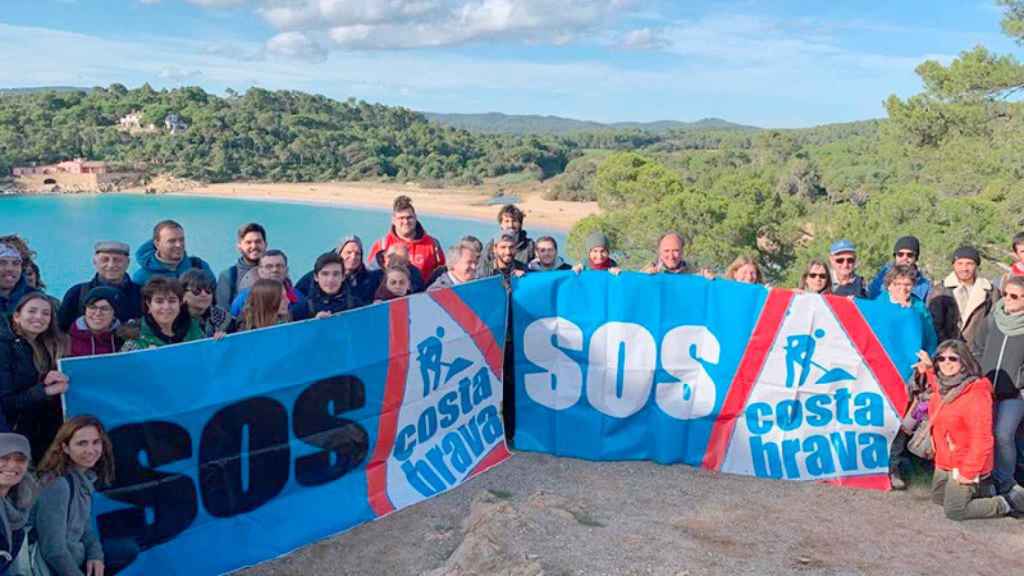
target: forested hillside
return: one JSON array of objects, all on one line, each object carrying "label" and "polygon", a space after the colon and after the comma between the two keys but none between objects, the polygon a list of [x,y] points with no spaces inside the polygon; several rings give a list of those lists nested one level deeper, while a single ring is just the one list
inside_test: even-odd
[{"label": "forested hillside", "polygon": [[[579,254],[580,239],[596,227],[607,232],[625,260],[633,265],[652,257],[655,240],[664,230],[677,229],[693,239],[687,253],[699,263],[721,269],[740,253],[755,256],[764,264],[769,278],[793,286],[808,259],[826,257],[828,245],[837,238],[850,238],[861,247],[862,269],[871,274],[890,256],[894,239],[910,233],[922,238],[924,267],[934,279],[950,272],[949,254],[965,242],[977,246],[985,256],[984,271],[999,274],[999,263],[1010,262],[1010,236],[1024,228],[1024,106],[1016,96],[1024,87],[1024,67],[1013,55],[996,55],[980,46],[964,52],[948,66],[929,60],[917,68],[926,91],[904,100],[892,95],[884,104],[889,116],[886,120],[822,126],[809,130],[673,134],[626,152],[589,151],[571,161],[548,194],[567,199],[597,199],[605,212],[578,224],[571,237],[572,250]],[[1019,42],[1024,42],[1024,0],[996,0],[1004,10],[1003,30]]]},{"label": "forested hillside", "polygon": [[[257,88],[221,98],[194,87],[159,92],[147,86],[131,90],[119,85],[85,91],[33,91],[0,95],[0,171],[7,173],[14,164],[58,161],[72,157],[145,164],[149,170],[203,180],[257,179],[291,181],[380,178],[473,184],[484,178],[522,172],[541,178],[561,173],[573,152],[573,143],[552,138],[478,135],[429,123],[421,114],[404,109],[350,100],[339,102],[325,97],[289,91],[272,92]],[[132,112],[141,112],[141,126],[155,125],[156,130],[119,130],[119,120]],[[174,134],[162,128],[167,115],[176,114],[189,128]]]},{"label": "forested hillside", "polygon": [[757,128],[733,123],[717,118],[707,118],[693,122],[672,121],[603,123],[579,120],[549,115],[511,115],[499,113],[470,114],[460,113],[438,113],[424,112],[427,119],[442,125],[485,134],[498,134],[573,135],[584,132],[603,132],[625,130],[641,130],[658,134],[673,131],[736,130],[757,130]]}]

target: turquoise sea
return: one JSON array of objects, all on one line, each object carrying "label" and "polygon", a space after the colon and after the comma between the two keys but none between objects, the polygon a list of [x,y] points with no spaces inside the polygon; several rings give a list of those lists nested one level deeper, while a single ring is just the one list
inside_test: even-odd
[{"label": "turquoise sea", "polygon": [[[262,223],[267,230],[269,247],[284,250],[288,256],[292,279],[297,279],[312,268],[315,257],[334,246],[341,237],[350,234],[360,235],[368,252],[373,241],[386,233],[390,225],[390,211],[309,204],[210,198],[105,194],[101,195],[30,196],[0,197],[0,235],[17,233],[26,239],[35,251],[48,292],[59,297],[73,284],[90,279],[94,273],[91,262],[94,242],[105,239],[124,241],[131,245],[133,253],[140,244],[150,238],[155,223],[167,218],[179,221],[186,229],[186,252],[206,259],[217,274],[237,260],[236,231],[241,224],[252,221]],[[474,234],[485,242],[497,232],[496,222],[423,215],[419,218],[428,231],[447,246],[466,234]],[[552,232],[527,228],[532,238]],[[565,234],[552,234],[562,246]]]}]

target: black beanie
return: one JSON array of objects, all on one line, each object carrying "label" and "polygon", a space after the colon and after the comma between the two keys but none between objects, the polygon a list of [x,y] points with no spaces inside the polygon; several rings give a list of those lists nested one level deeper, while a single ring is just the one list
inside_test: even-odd
[{"label": "black beanie", "polygon": [[953,254],[952,262],[954,262],[960,259],[969,259],[974,261],[977,265],[981,265],[981,258],[978,250],[971,246],[960,246]]},{"label": "black beanie", "polygon": [[920,254],[920,242],[915,236],[905,236],[898,239],[896,242],[893,250],[894,254],[902,250],[908,250],[913,252],[916,256]]},{"label": "black beanie", "polygon": [[98,286],[91,289],[86,295],[83,305],[88,306],[99,300],[105,300],[113,307],[118,301],[120,296],[120,292],[113,288],[105,286]]}]

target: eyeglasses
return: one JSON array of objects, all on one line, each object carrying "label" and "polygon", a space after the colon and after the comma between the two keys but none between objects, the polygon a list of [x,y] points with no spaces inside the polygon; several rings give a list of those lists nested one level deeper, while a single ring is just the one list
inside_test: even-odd
[{"label": "eyeglasses", "polygon": [[806,276],[807,278],[816,279],[820,279],[824,280],[828,277],[827,274],[823,273],[807,273]]},{"label": "eyeglasses", "polygon": [[209,295],[213,295],[213,289],[206,287],[190,287],[189,292],[195,296],[199,296],[200,294],[205,293]]},{"label": "eyeglasses", "polygon": [[1024,298],[1024,294],[1019,294],[1008,292],[1004,292],[1005,296],[1012,300],[1017,300],[1023,298]]},{"label": "eyeglasses", "polygon": [[90,305],[86,306],[86,310],[92,312],[105,314],[114,312],[112,306]]},{"label": "eyeglasses", "polygon": [[856,257],[846,257],[844,258],[834,258],[834,262],[838,264],[852,264],[856,263]]},{"label": "eyeglasses", "polygon": [[895,257],[900,257],[911,258],[916,257],[916,253],[915,253],[911,251],[900,251],[895,253],[894,254]]},{"label": "eyeglasses", "polygon": [[957,356],[949,355],[951,356],[941,355],[935,358],[937,362],[942,363],[940,362],[959,363],[961,359]]}]

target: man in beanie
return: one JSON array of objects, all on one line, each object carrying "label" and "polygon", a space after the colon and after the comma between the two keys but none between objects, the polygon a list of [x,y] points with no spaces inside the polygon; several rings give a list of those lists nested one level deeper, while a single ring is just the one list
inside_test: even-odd
[{"label": "man in beanie", "polygon": [[506,289],[510,289],[512,276],[518,277],[524,275],[527,269],[525,264],[516,258],[517,250],[518,235],[510,230],[501,230],[490,243],[492,252],[490,261],[485,260],[482,264],[483,270],[479,277],[484,277],[502,274]]},{"label": "man in beanie", "polygon": [[621,271],[616,262],[610,257],[609,242],[607,237],[602,231],[593,231],[586,237],[585,244],[585,253],[586,257],[584,262],[575,264],[572,269],[578,273],[584,270],[604,270],[609,272],[614,275],[618,275]]},{"label": "man in beanie", "polygon": [[27,473],[31,452],[28,440],[22,435],[6,432],[0,434],[0,500],[0,574],[7,574],[12,563],[26,543],[26,528],[31,510],[39,494],[38,485],[32,475]]},{"label": "man in beanie", "polygon": [[130,260],[130,248],[128,244],[115,241],[99,241],[94,246],[94,254],[92,260],[96,273],[91,280],[72,286],[65,294],[58,313],[58,325],[62,331],[67,332],[75,321],[85,314],[85,297],[93,289],[99,287],[108,287],[119,293],[115,301],[109,303],[114,307],[115,318],[123,324],[142,317],[142,304],[141,287],[132,280],[127,271]]},{"label": "man in beanie", "polygon": [[857,256],[855,244],[849,240],[843,239],[832,243],[830,247],[830,259],[833,285],[832,294],[839,296],[865,297],[867,293],[864,279],[856,273]]},{"label": "man in beanie", "polygon": [[999,292],[988,279],[978,277],[977,271],[981,261],[980,253],[972,246],[962,246],[955,251],[952,257],[953,270],[934,291],[928,304],[939,340],[957,339],[965,342],[973,348],[976,334],[993,309],[1000,296]]},{"label": "man in beanie", "polygon": [[24,277],[23,270],[24,259],[18,249],[11,244],[0,242],[0,318],[10,318],[18,301],[27,293],[34,291],[27,283]]},{"label": "man in beanie", "polygon": [[893,260],[885,265],[873,279],[868,289],[868,297],[873,299],[878,297],[885,290],[884,281],[886,275],[894,265],[898,264],[911,266],[917,270],[918,275],[911,293],[923,302],[927,302],[931,291],[932,283],[917,266],[920,254],[920,242],[915,236],[903,236],[896,241],[893,252]]}]

